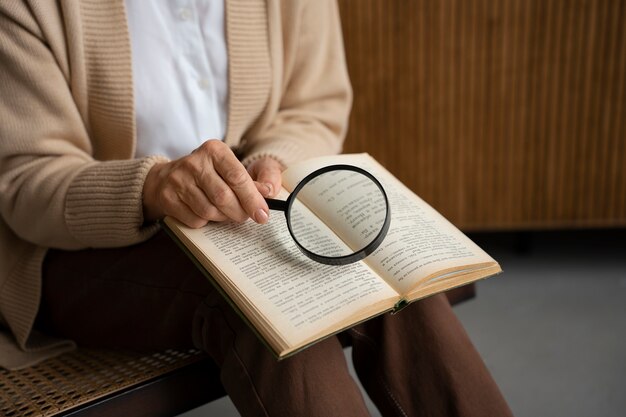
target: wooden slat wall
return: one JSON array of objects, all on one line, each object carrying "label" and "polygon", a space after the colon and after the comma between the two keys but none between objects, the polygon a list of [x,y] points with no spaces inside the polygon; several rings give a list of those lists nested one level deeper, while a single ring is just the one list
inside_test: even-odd
[{"label": "wooden slat wall", "polygon": [[465,230],[626,226],[626,0],[339,0],[349,69],[356,95],[345,152],[369,151],[410,187],[460,227]]}]

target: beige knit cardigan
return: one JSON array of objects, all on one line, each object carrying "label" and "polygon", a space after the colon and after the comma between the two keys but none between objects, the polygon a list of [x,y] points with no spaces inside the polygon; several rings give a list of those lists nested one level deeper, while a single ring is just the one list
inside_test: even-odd
[{"label": "beige knit cardigan", "polygon": [[[141,195],[144,178],[158,157],[134,159],[135,129],[130,43],[123,0],[2,0],[0,8],[0,366],[13,369],[26,366],[73,347],[71,342],[54,339],[32,330],[40,299],[41,267],[47,248],[78,249],[92,247],[118,247],[141,242],[154,234],[157,226],[143,224]],[[307,157],[340,152],[352,96],[345,67],[337,6],[332,0],[226,0],[226,33],[229,55],[229,103],[226,142],[243,154],[245,163],[267,154],[277,158],[287,165]]]}]

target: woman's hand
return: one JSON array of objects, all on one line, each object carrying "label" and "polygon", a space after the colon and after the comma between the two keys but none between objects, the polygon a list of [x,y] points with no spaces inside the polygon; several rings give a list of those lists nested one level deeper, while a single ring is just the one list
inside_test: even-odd
[{"label": "woman's hand", "polygon": [[[269,209],[260,191],[261,187],[255,183],[244,167],[226,144],[218,140],[209,140],[189,155],[171,162],[155,164],[147,175],[143,188],[143,198],[144,218],[149,221],[160,219],[167,215],[174,217],[189,227],[197,228],[205,225],[210,221],[223,221],[229,219],[240,223],[250,218],[261,224],[268,222]],[[276,182],[273,174],[263,174],[263,180],[275,186]]]},{"label": "woman's hand", "polygon": [[269,157],[254,160],[248,167],[248,171],[250,175],[255,182],[259,191],[263,196],[268,198],[276,196],[280,189],[282,184],[281,175],[284,168],[280,162],[273,158]]}]

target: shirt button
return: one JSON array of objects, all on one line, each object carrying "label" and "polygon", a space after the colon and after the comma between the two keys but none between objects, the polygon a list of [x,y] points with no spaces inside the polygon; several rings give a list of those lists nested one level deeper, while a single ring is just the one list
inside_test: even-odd
[{"label": "shirt button", "polygon": [[199,85],[201,89],[208,89],[210,86],[210,81],[206,78],[201,78],[198,82]]},{"label": "shirt button", "polygon": [[183,8],[179,10],[178,15],[179,19],[185,21],[190,20],[192,16],[192,11],[188,8]]}]

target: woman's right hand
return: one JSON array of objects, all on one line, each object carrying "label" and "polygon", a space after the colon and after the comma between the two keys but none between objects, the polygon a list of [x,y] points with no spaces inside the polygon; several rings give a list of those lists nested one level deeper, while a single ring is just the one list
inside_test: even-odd
[{"label": "woman's right hand", "polygon": [[209,140],[185,157],[169,162],[155,164],[148,173],[143,188],[143,201],[144,217],[146,221],[155,221],[168,215],[173,217],[192,228],[202,227],[210,221],[232,220],[240,223],[250,218],[260,224],[267,223],[269,215],[269,209],[257,186],[241,163],[227,145],[218,140]]}]

